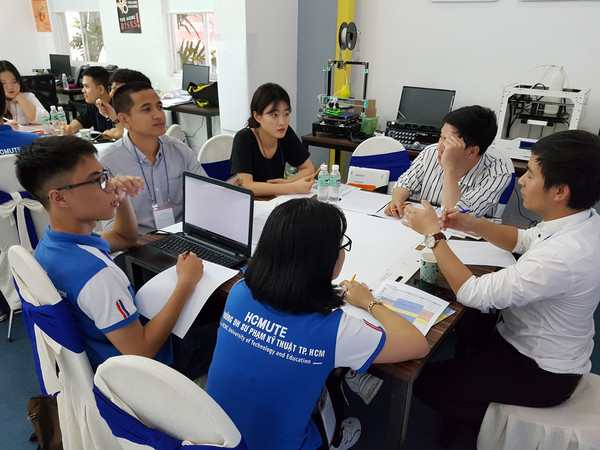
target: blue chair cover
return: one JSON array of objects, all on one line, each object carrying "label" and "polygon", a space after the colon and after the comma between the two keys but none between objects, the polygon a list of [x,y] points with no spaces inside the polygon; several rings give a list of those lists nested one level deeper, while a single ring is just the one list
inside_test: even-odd
[{"label": "blue chair cover", "polygon": [[410,159],[408,153],[405,151],[399,151],[385,154],[362,156],[352,156],[351,158],[350,165],[356,167],[375,168],[373,169],[390,170],[389,182],[394,181],[410,167]]},{"label": "blue chair cover", "polygon": [[225,181],[230,178],[230,160],[225,160],[221,161],[207,163],[202,163],[202,166],[206,172],[209,177],[220,180]]},{"label": "blue chair cover", "polygon": [[503,204],[506,205],[508,202],[513,190],[516,181],[516,177],[515,173],[512,173],[511,180],[509,184],[502,194],[499,200],[499,204]]},{"label": "blue chair cover", "polygon": [[43,394],[49,396],[55,396],[59,392],[48,393],[46,389],[42,373],[37,347],[36,336],[34,330],[34,325],[36,325],[50,337],[62,346],[75,353],[80,353],[84,351],[84,344],[67,304],[64,300],[52,305],[34,306],[23,299],[16,283],[14,284],[21,299],[22,309],[22,313],[28,336],[33,346],[34,361],[39,382]]},{"label": "blue chair cover", "polygon": [[[126,439],[137,444],[149,446],[154,449],[163,450],[173,450],[180,449],[187,450],[224,448],[219,445],[188,445],[182,446],[182,442],[158,430],[147,426],[137,419],[121,409],[110,400],[94,385],[93,390],[99,412],[109,425],[113,434],[117,437]],[[234,448],[238,450],[248,450],[244,440],[242,439],[240,443]]]},{"label": "blue chair cover", "polygon": [[[24,212],[25,219],[29,238],[33,249],[35,249],[39,241],[35,228],[35,226],[30,211],[26,208]],[[0,191],[0,205],[12,200],[12,196],[8,193],[4,191]],[[22,198],[35,199],[26,191],[20,191],[19,193]],[[12,211],[16,222],[16,217],[17,211]]]}]

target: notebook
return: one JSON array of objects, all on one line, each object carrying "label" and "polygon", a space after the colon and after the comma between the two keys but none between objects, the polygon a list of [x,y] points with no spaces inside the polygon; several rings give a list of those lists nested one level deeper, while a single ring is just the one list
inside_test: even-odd
[{"label": "notebook", "polygon": [[254,196],[251,190],[214,179],[189,172],[183,172],[183,231],[152,242],[127,252],[128,256],[133,257],[144,266],[155,271],[160,271],[175,264],[178,254],[190,250],[206,260],[228,267],[233,267],[246,261],[251,254]]}]

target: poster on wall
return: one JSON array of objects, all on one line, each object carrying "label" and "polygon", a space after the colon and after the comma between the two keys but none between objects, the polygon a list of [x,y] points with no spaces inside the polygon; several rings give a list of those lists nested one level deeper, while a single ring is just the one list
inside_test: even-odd
[{"label": "poster on wall", "polygon": [[138,0],[116,0],[120,32],[123,33],[141,33],[141,24],[139,16],[139,9]]},{"label": "poster on wall", "polygon": [[47,0],[31,0],[33,13],[37,31],[40,32],[52,32],[51,26],[50,19],[48,11]]}]

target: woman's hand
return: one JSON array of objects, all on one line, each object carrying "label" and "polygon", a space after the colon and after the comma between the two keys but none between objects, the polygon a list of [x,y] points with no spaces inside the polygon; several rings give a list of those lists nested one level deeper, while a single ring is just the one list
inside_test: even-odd
[{"label": "woman's hand", "polygon": [[347,289],[343,298],[349,303],[360,308],[367,310],[370,303],[374,298],[366,284],[355,281],[352,282],[347,280],[344,280],[339,284]]}]

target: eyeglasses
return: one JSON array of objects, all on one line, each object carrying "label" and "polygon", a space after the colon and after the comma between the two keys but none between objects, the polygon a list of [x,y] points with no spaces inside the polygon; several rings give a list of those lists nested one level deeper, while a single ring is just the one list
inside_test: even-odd
[{"label": "eyeglasses", "polygon": [[343,239],[343,244],[340,248],[341,251],[342,249],[348,252],[351,251],[352,245],[352,241],[348,236],[344,234]]},{"label": "eyeglasses", "polygon": [[101,173],[98,177],[91,180],[75,184],[64,186],[56,189],[58,190],[69,189],[73,189],[82,186],[90,184],[98,183],[101,189],[103,190],[106,188],[108,179],[108,173],[107,169],[103,169]]}]

